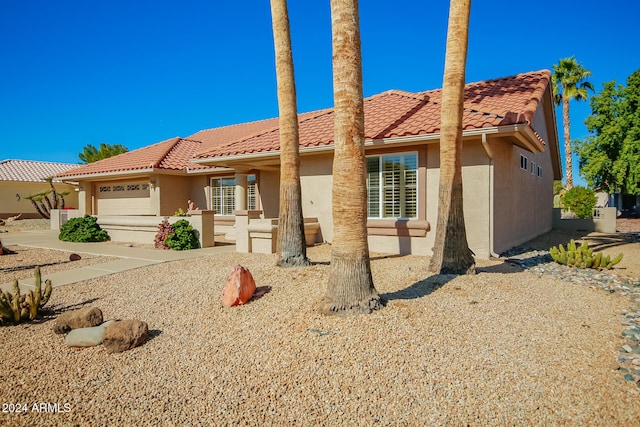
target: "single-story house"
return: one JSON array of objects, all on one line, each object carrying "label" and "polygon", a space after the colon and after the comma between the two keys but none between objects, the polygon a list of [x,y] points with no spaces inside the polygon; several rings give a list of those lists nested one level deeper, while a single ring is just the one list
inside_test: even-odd
[{"label": "single-story house", "polygon": [[[77,167],[79,165],[51,162],[7,159],[0,161],[0,218],[6,218],[20,214],[22,218],[41,218],[30,201],[25,197],[50,190],[50,186],[45,179]],[[77,185],[71,183],[64,183],[55,178],[53,184],[57,191],[69,193],[64,198],[66,207],[78,207]]]},{"label": "single-story house", "polygon": [[[277,218],[279,206],[279,141],[278,118],[253,122],[203,130],[185,138],[178,137],[62,173],[58,177],[80,182],[80,212],[96,215],[173,215],[178,208],[186,209],[188,199],[202,209],[216,210],[215,225],[238,227],[253,218]],[[466,84],[463,123],[463,178],[465,217],[469,245],[478,257],[487,258],[552,229],[553,181],[561,178],[561,166],[549,70]],[[433,248],[438,205],[440,101],[441,89],[416,93],[391,90],[364,99],[369,221],[368,226],[370,250],[387,253],[429,255]],[[332,213],[331,204],[334,109],[299,114],[299,123],[303,216],[316,219],[320,227],[315,241],[332,242]]]}]

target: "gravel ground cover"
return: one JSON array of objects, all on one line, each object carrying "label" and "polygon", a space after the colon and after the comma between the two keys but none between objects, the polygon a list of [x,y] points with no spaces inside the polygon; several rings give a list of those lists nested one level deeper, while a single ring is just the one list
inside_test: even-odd
[{"label": "gravel ground cover", "polygon": [[[340,425],[636,425],[640,419],[640,389],[621,374],[617,357],[624,342],[622,320],[630,305],[629,296],[592,287],[583,282],[566,282],[551,274],[535,274],[505,260],[479,261],[476,276],[441,276],[428,273],[428,257],[372,255],[373,278],[379,292],[388,300],[387,307],[370,315],[349,318],[325,317],[316,312],[314,304],[324,293],[329,270],[329,246],[323,245],[308,249],[315,266],[287,270],[275,267],[274,255],[225,254],[151,266],[59,288],[51,295],[51,310],[38,322],[0,328],[0,340],[5,350],[0,361],[0,399],[3,406],[0,425]],[[50,330],[57,313],[89,305],[100,307],[107,318],[135,318],[149,322],[150,339],[142,346],[121,354],[107,354],[102,346],[78,350],[65,347],[63,338]],[[250,268],[258,286],[271,287],[265,295],[240,307],[222,307],[221,294],[228,271],[238,263]],[[9,413],[18,404],[26,404],[27,411]],[[630,242],[623,247],[633,251],[638,244]],[[532,246],[549,243],[541,239]]]}]

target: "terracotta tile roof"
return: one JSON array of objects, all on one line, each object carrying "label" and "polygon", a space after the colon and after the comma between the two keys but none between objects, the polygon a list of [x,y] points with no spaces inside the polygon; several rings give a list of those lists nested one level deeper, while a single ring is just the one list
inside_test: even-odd
[{"label": "terracotta tile roof", "polygon": [[45,182],[44,178],[50,177],[74,168],[78,165],[73,164],[49,162],[38,161],[18,160],[7,159],[0,162],[0,181],[35,182]]},{"label": "terracotta tile roof", "polygon": [[59,174],[58,177],[80,176],[152,169],[176,170],[193,169],[208,169],[209,167],[195,164],[190,161],[200,147],[201,142],[176,137],[152,145],[78,167]]},{"label": "terracotta tile roof", "polygon": [[207,151],[234,141],[278,127],[278,118],[272,118],[270,119],[262,120],[202,130],[185,138],[187,139],[202,142],[199,152]]},{"label": "terracotta tile roof", "polygon": [[[186,138],[175,137],[143,148],[59,173],[57,177],[77,177],[124,172],[150,170],[205,170],[211,167],[195,163],[190,160],[236,155],[279,151],[278,117],[199,131]],[[463,129],[474,129],[522,123],[529,125],[552,75],[549,71],[543,70],[498,79],[466,84],[463,123]],[[365,99],[365,137],[369,140],[439,133],[441,89],[417,93],[392,90]],[[333,108],[299,114],[300,148],[328,146],[333,145]]]},{"label": "terracotta tile roof", "polygon": [[[465,99],[463,117],[463,129],[467,130],[518,124],[531,124],[534,114],[551,79],[551,74],[547,69],[498,79],[467,84],[465,90]],[[440,128],[441,89],[417,93],[392,90],[365,99],[365,138],[369,140],[438,133]],[[203,146],[195,157],[200,159],[233,155],[241,155],[279,150],[279,137],[276,119],[263,121],[264,127],[252,135],[232,141],[228,139]],[[299,122],[300,148],[333,145],[333,110],[329,109],[300,115]],[[265,122],[274,126],[270,128]]]}]

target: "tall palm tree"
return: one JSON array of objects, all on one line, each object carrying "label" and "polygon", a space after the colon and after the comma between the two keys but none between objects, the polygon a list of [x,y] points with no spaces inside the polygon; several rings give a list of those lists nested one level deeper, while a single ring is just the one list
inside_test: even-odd
[{"label": "tall palm tree", "polygon": [[574,56],[562,59],[561,58],[558,64],[553,65],[553,72],[552,79],[554,98],[556,105],[562,104],[563,110],[564,144],[565,148],[566,182],[566,189],[571,189],[573,185],[572,154],[572,150],[570,136],[570,124],[569,101],[574,99],[579,101],[588,99],[588,94],[587,89],[594,91],[593,85],[586,80],[592,73],[587,69],[583,68],[581,64],[577,62]]},{"label": "tall palm tree", "polygon": [[274,39],[277,82],[277,91],[279,111],[280,155],[280,172],[279,219],[277,240],[278,266],[293,266],[310,265],[306,253],[300,177],[299,143],[298,122],[294,73],[288,13],[286,0],[271,0],[272,23]]},{"label": "tall palm tree", "polygon": [[450,5],[442,95],[441,114],[440,157],[439,200],[435,242],[429,270],[442,274],[470,274],[475,272],[475,263],[467,242],[463,208],[462,161],[462,127],[465,75],[471,0],[451,0]]},{"label": "tall palm tree", "polygon": [[364,148],[364,123],[361,56],[358,5],[358,0],[331,0],[334,103],[334,151],[332,196],[333,240],[331,248],[331,266],[327,290],[320,309],[326,313],[351,314],[368,313],[381,307],[380,297],[374,286],[371,272],[366,224],[367,214],[366,168]]}]

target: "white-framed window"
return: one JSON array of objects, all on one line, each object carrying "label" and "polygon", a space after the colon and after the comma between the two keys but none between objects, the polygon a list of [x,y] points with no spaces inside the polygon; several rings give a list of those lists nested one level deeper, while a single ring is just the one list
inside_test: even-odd
[{"label": "white-framed window", "polygon": [[543,170],[542,167],[538,166],[537,169],[537,176],[541,178],[542,178],[543,174]]},{"label": "white-framed window", "polygon": [[535,175],[536,173],[536,163],[532,161],[531,164],[531,170],[530,168],[531,174]]},{"label": "white-framed window", "polygon": [[367,173],[368,205],[368,218],[417,218],[417,153],[403,153],[390,155],[374,156],[366,157]]},{"label": "white-framed window", "polygon": [[528,170],[528,159],[524,155],[520,155],[520,168],[526,171]]},{"label": "white-framed window", "polygon": [[249,175],[247,178],[248,183],[247,184],[247,196],[248,200],[247,203],[247,207],[249,210],[253,210],[257,209],[257,201],[256,196],[257,198],[256,189],[257,191],[256,182],[256,175]]},{"label": "white-framed window", "polygon": [[[211,195],[210,208],[216,211],[217,215],[232,215],[235,208],[235,177],[217,177],[211,178],[210,183]],[[248,183],[247,193],[248,197],[248,209],[252,210],[256,209],[256,175],[249,175],[247,179]]]}]

